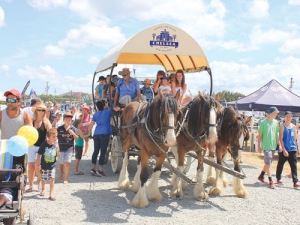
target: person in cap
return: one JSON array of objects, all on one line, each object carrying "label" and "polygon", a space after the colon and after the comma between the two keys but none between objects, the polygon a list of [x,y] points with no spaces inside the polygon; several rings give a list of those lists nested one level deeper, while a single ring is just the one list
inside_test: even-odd
[{"label": "person in cap", "polygon": [[[88,129],[88,127],[92,120],[92,116],[90,114],[90,110],[89,106],[86,105],[81,108],[82,112],[82,113],[79,117],[81,121],[78,125],[78,127],[83,133],[85,135],[89,136]],[[85,148],[84,151],[83,156],[87,156],[87,154],[89,146],[89,139],[87,136],[84,140],[85,144]]]},{"label": "person in cap", "polygon": [[292,112],[290,111],[286,111],[285,113],[285,117],[284,122],[280,125],[279,140],[280,145],[279,158],[277,166],[276,171],[277,184],[283,185],[281,178],[283,167],[286,161],[288,161],[290,166],[292,175],[294,189],[300,187],[300,183],[298,182],[297,171],[297,148],[296,144],[297,138],[297,127],[293,124],[291,123],[293,116]]},{"label": "person in cap", "polygon": [[50,121],[52,124],[53,122],[56,118],[56,114],[59,110],[59,104],[57,102],[51,103],[53,102],[49,102],[50,106],[52,103],[52,107],[50,107],[47,113],[47,117]]},{"label": "person in cap", "polygon": [[169,79],[166,77],[162,77],[161,80],[161,84],[159,88],[159,89],[163,94],[168,93],[172,92],[171,91],[171,88],[169,84]]},{"label": "person in cap", "polygon": [[66,184],[68,183],[69,174],[70,170],[70,164],[72,160],[72,156],[74,151],[74,140],[75,140],[79,139],[76,133],[76,128],[71,125],[72,123],[72,119],[73,115],[70,113],[66,113],[63,115],[63,119],[64,125],[61,126],[57,128],[58,136],[58,143],[60,151],[60,155],[58,158],[60,173],[59,180],[64,180],[63,183]]},{"label": "person in cap", "polygon": [[147,78],[144,81],[144,85],[141,89],[141,93],[145,96],[147,101],[149,101],[149,99],[153,98],[153,92],[150,86],[151,86],[151,80]]},{"label": "person in cap", "polygon": [[142,101],[140,100],[146,101],[146,100],[145,96],[142,97],[138,81],[130,76],[131,71],[127,68],[123,68],[118,74],[124,77],[120,79],[117,84],[115,97],[114,102],[114,110],[117,111],[119,110],[118,104],[126,105],[130,103],[132,101]]},{"label": "person in cap", "polygon": [[100,76],[98,80],[99,84],[96,86],[95,91],[95,98],[98,99],[102,98],[102,94],[104,86],[106,83],[106,78],[104,76]]},{"label": "person in cap", "polygon": [[62,111],[57,111],[54,121],[52,123],[52,127],[57,128],[60,126],[62,126],[64,124],[63,119],[63,115]]},{"label": "person in cap", "polygon": [[38,134],[38,139],[33,145],[28,148],[27,158],[28,164],[28,172],[29,188],[25,191],[30,192],[32,192],[34,188],[33,186],[34,184],[34,176],[37,175],[38,179],[38,185],[40,190],[41,186],[41,176],[39,168],[37,168],[35,163],[37,158],[37,153],[42,143],[46,140],[46,136],[47,130],[51,130],[52,126],[50,122],[46,116],[47,109],[46,105],[42,102],[38,102],[33,109],[34,113],[33,118],[33,125],[34,127],[37,131],[39,135]]},{"label": "person in cap", "polygon": [[261,124],[258,131],[259,132],[258,139],[258,153],[261,153],[263,149],[264,157],[264,166],[261,173],[258,178],[261,182],[266,183],[265,179],[264,178],[265,173],[267,173],[269,181],[269,187],[274,190],[275,186],[275,185],[272,179],[270,168],[276,148],[278,143],[279,125],[278,121],[275,119],[277,116],[279,112],[277,108],[275,107],[270,107],[268,111],[268,116]]}]

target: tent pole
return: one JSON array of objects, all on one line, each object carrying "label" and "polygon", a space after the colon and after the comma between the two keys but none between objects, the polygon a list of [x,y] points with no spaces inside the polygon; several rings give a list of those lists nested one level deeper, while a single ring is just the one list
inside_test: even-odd
[{"label": "tent pole", "polygon": [[213,84],[212,73],[210,68],[208,68],[207,71],[209,73],[210,77],[210,97],[212,94]]}]

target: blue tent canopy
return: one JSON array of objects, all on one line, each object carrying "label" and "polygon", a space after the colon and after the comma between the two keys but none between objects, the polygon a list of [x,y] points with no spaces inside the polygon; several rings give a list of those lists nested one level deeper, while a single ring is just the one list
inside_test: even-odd
[{"label": "blue tent canopy", "polygon": [[277,107],[279,111],[286,111],[288,110],[294,112],[300,112],[300,97],[290,91],[283,86],[277,81],[274,79],[256,91],[245,97],[241,98],[236,101],[227,102],[227,105],[237,106],[238,110],[259,111],[266,111],[269,107],[273,106]]}]

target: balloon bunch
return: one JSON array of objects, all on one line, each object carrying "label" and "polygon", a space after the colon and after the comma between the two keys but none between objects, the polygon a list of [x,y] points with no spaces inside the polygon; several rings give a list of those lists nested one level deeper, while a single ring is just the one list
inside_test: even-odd
[{"label": "balloon bunch", "polygon": [[7,150],[11,155],[16,156],[21,156],[27,153],[28,149],[28,147],[33,145],[38,139],[38,132],[34,127],[27,125],[23,126],[18,130],[18,134],[10,138],[7,142],[6,146]]}]

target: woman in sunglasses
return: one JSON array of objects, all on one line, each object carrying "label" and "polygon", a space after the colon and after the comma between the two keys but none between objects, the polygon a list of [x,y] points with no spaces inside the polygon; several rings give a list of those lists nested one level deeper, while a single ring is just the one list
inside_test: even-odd
[{"label": "woman in sunglasses", "polygon": [[35,162],[39,148],[44,141],[46,140],[46,136],[47,130],[51,129],[53,127],[52,126],[46,115],[47,111],[47,107],[44,103],[40,102],[35,106],[34,110],[34,114],[33,125],[37,130],[39,134],[38,139],[34,145],[29,147],[28,152],[28,171],[29,187],[26,192],[32,192],[33,190],[34,177],[35,173],[38,177],[38,184],[40,189],[41,187],[41,176],[40,172],[35,163]]}]

